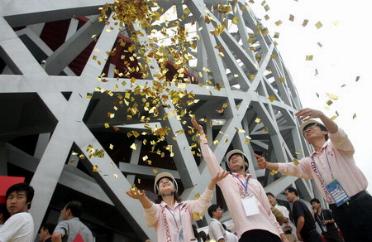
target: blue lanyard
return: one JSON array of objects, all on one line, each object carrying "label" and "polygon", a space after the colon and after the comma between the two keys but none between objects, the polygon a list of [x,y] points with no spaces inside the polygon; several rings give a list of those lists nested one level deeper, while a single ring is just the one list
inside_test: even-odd
[{"label": "blue lanyard", "polygon": [[232,174],[239,182],[244,189],[245,194],[249,193],[248,192],[248,183],[249,177],[248,175],[245,181],[245,183],[243,182],[242,181],[239,177],[233,174]]}]

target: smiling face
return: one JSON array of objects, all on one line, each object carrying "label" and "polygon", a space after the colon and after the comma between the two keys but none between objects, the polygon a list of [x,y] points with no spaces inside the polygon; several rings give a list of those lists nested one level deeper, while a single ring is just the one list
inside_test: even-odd
[{"label": "smiling face", "polygon": [[231,171],[234,172],[238,172],[245,168],[245,162],[244,157],[240,154],[237,153],[230,156],[228,165]]},{"label": "smiling face", "polygon": [[13,215],[17,213],[24,212],[28,210],[28,205],[26,192],[24,191],[15,191],[11,193],[8,195],[6,202],[7,209],[10,215]]},{"label": "smiling face", "polygon": [[171,179],[167,177],[162,177],[158,182],[158,186],[159,192],[161,196],[168,195],[169,195],[173,194],[176,190],[174,184]]}]

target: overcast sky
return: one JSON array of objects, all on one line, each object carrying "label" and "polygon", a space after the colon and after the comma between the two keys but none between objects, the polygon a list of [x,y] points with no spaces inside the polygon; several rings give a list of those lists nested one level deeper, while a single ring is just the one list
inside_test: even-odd
[{"label": "overcast sky", "polygon": [[[320,109],[331,116],[337,111],[339,115],[336,121],[349,135],[356,149],[355,160],[372,184],[372,141],[368,139],[372,137],[372,107],[372,85],[371,81],[372,71],[371,63],[372,49],[372,17],[371,8],[372,2],[367,0],[297,0],[265,0],[270,9],[267,13],[261,5],[261,1],[254,0],[253,9],[257,16],[262,18],[266,14],[271,18],[267,21],[262,20],[272,33],[279,32],[278,47],[286,65],[292,75],[304,107],[311,107]],[[325,105],[329,98],[326,93],[334,94],[339,98],[329,106]],[[313,61],[304,60],[307,55],[313,55]],[[304,20],[308,18],[309,22],[306,27],[301,26]],[[319,20],[323,26],[318,29],[315,25]],[[274,23],[279,19],[283,22],[279,27]],[[290,13],[295,17],[293,22],[289,20]],[[359,81],[355,82],[358,75],[360,77]],[[371,184],[367,190],[372,191]]]}]

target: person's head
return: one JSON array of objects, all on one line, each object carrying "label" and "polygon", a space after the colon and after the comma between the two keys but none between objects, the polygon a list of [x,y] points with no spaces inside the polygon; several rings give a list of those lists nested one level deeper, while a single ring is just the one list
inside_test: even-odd
[{"label": "person's head", "polygon": [[274,207],[277,203],[276,198],[271,192],[267,192],[269,193],[266,193],[268,199],[271,205],[272,206]]},{"label": "person's head", "polygon": [[303,135],[307,141],[311,144],[316,140],[321,139],[328,140],[328,131],[326,127],[320,122],[316,120],[313,119],[309,119],[301,124],[301,128],[300,126]]},{"label": "person's head", "polygon": [[173,196],[177,199],[178,189],[178,185],[175,179],[171,173],[167,172],[160,172],[155,178],[154,187],[154,191],[159,197],[169,196]]},{"label": "person's head", "polygon": [[230,171],[235,172],[245,171],[248,169],[249,165],[248,160],[246,156],[241,150],[235,149],[230,151],[226,154],[227,167],[228,166],[230,170]]},{"label": "person's head", "polygon": [[50,238],[54,230],[55,226],[49,223],[47,223],[42,225],[39,231],[39,241],[45,242],[44,241],[49,238]]},{"label": "person's head", "polygon": [[292,187],[289,187],[285,189],[285,195],[287,199],[287,201],[291,203],[298,199],[298,193],[297,189],[296,189]]},{"label": "person's head", "polygon": [[313,209],[314,210],[318,211],[321,207],[321,203],[320,202],[317,198],[312,198],[314,199],[311,199],[310,203]]},{"label": "person's head", "polygon": [[60,215],[62,220],[67,220],[75,217],[80,218],[82,211],[82,206],[81,202],[77,201],[69,201],[61,211],[61,213]]},{"label": "person's head", "polygon": [[223,210],[216,204],[212,204],[208,209],[208,215],[212,218],[214,218],[218,220],[222,218],[223,214]]},{"label": "person's head", "polygon": [[17,213],[29,211],[27,210],[30,209],[32,200],[34,195],[34,190],[30,185],[23,183],[19,183],[13,185],[9,187],[6,193],[6,206],[8,211],[10,215],[13,215]]}]

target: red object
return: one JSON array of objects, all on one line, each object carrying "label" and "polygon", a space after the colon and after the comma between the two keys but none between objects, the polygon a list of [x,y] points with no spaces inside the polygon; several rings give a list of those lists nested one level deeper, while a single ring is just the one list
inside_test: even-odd
[{"label": "red object", "polygon": [[25,178],[23,177],[18,177],[4,176],[0,176],[0,204],[4,204],[6,200],[5,201],[6,192],[8,189],[10,187],[15,184],[19,183],[23,183],[25,180]]},{"label": "red object", "polygon": [[78,233],[73,241],[74,242],[85,242],[81,234],[79,233]]}]

